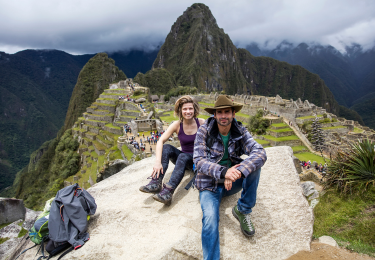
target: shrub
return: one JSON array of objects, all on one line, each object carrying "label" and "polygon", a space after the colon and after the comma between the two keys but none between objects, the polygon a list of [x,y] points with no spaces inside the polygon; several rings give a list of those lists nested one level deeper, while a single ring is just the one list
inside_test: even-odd
[{"label": "shrub", "polygon": [[325,188],[334,187],[342,192],[365,191],[368,185],[375,185],[375,147],[373,143],[367,139],[351,145],[350,150],[339,151],[334,159],[331,160],[325,182]]},{"label": "shrub", "polygon": [[269,119],[267,119],[263,118],[263,110],[261,109],[259,109],[256,114],[256,115],[250,117],[249,120],[249,124],[248,124],[250,132],[253,134],[257,134],[260,135],[265,134],[267,129],[270,125],[271,124]]}]

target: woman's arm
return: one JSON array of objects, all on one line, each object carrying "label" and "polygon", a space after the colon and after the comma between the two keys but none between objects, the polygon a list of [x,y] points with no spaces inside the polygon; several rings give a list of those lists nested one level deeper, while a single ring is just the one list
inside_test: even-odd
[{"label": "woman's arm", "polygon": [[156,147],[156,160],[153,168],[152,177],[155,178],[155,176],[158,178],[160,174],[164,174],[161,162],[162,151],[163,149],[163,144],[168,140],[171,135],[175,132],[177,133],[180,123],[180,121],[176,121],[172,123],[168,128],[161,136],[158,141]]}]

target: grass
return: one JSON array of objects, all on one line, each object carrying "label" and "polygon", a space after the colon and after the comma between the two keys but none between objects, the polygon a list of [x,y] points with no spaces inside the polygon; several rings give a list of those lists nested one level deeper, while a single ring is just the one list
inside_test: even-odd
[{"label": "grass", "polygon": [[274,123],[276,124],[272,124],[271,126],[278,127],[288,127],[288,125],[284,123]]},{"label": "grass", "polygon": [[357,133],[361,133],[365,130],[359,129],[361,128],[354,127],[354,131],[352,132]]},{"label": "grass", "polygon": [[345,126],[333,126],[331,127],[327,127],[321,128],[324,130],[333,129],[346,128]]},{"label": "grass", "polygon": [[124,145],[121,147],[124,154],[127,159],[130,160],[132,158],[133,154],[129,148],[125,145]]},{"label": "grass", "polygon": [[236,115],[237,116],[248,118],[251,116],[246,114],[245,114],[241,112],[237,112]]},{"label": "grass", "polygon": [[121,130],[121,127],[119,127],[115,126],[111,123],[104,125],[107,126],[107,127]]},{"label": "grass", "polygon": [[214,103],[208,103],[202,102],[198,102],[200,105],[205,106],[214,107]]},{"label": "grass", "polygon": [[96,102],[94,103],[93,104],[97,106],[102,106],[115,107],[116,105],[109,104]]},{"label": "grass", "polygon": [[26,229],[22,228],[18,235],[19,238],[25,236],[28,232]]},{"label": "grass", "polygon": [[346,195],[335,190],[328,190],[324,195],[320,197],[320,201],[314,209],[315,220],[314,223],[314,237],[319,237],[325,235],[331,236],[337,240],[339,244],[343,245],[350,250],[375,256],[375,226],[375,189],[372,185],[366,192],[353,195],[348,194]]},{"label": "grass", "polygon": [[277,138],[269,135],[263,135],[264,138],[274,141],[278,142],[285,141],[299,140],[298,136],[294,135],[282,137]]},{"label": "grass", "polygon": [[161,115],[160,119],[169,123],[171,123],[173,121],[179,120],[179,118],[174,116],[173,113],[173,112],[169,113],[165,113],[162,117]]},{"label": "grass", "polygon": [[109,159],[112,160],[121,159],[121,160],[123,159],[121,153],[121,152],[116,146],[116,150],[110,154]]},{"label": "grass", "polygon": [[[315,117],[316,116],[306,116],[304,117],[299,117],[295,119],[314,119]],[[323,117],[323,115],[317,115],[316,117],[319,117],[317,118],[322,117]]]},{"label": "grass", "polygon": [[293,132],[293,130],[289,128],[282,128],[280,129],[266,129],[269,131],[281,133],[279,132]]},{"label": "grass", "polygon": [[5,242],[11,238],[6,237],[4,238],[0,238],[0,244],[1,244]]},{"label": "grass", "polygon": [[[308,161],[310,160],[311,162],[316,161],[317,163],[321,163],[323,164],[325,163],[323,158],[322,157],[312,153],[308,152],[304,153],[293,154],[301,161]],[[328,159],[325,160],[328,162]]]},{"label": "grass", "polygon": [[262,145],[265,144],[269,144],[269,141],[258,139],[254,139],[256,142]]},{"label": "grass", "polygon": [[106,147],[99,142],[97,141],[93,141],[93,145],[99,150],[97,151],[101,151],[106,150]]},{"label": "grass", "polygon": [[5,223],[0,225],[0,229],[1,229],[11,224],[12,223]]},{"label": "grass", "polygon": [[308,151],[307,147],[303,146],[295,146],[291,147],[293,151],[293,152],[304,151]]}]

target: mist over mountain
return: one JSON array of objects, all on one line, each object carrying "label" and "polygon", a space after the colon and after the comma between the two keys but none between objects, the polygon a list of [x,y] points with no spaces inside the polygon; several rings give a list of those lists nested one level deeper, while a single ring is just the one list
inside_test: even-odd
[{"label": "mist over mountain", "polygon": [[325,46],[318,44],[311,44],[301,43],[297,45],[284,41],[274,49],[269,50],[263,49],[254,43],[247,46],[246,49],[255,56],[264,56],[269,57],[295,65],[299,65],[320,76],[325,82],[334,95],[339,104],[353,109],[359,113],[364,119],[365,124],[373,128],[375,124],[368,120],[375,115],[375,111],[367,109],[363,102],[372,99],[375,92],[375,47],[366,51],[358,44],[354,44],[346,47],[346,52],[342,53],[331,46]]}]

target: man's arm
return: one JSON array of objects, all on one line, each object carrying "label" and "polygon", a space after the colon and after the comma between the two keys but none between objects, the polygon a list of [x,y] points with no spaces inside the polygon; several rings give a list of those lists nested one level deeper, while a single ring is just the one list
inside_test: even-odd
[{"label": "man's arm", "polygon": [[197,132],[196,137],[194,144],[194,149],[193,160],[198,172],[207,175],[216,179],[220,179],[221,173],[226,167],[224,167],[214,162],[209,161],[210,158],[208,158],[207,149],[207,143],[206,143],[208,135],[207,128],[208,126],[205,124],[199,128]]},{"label": "man's arm", "polygon": [[246,177],[251,173],[255,171],[263,166],[267,159],[267,156],[265,151],[263,147],[254,140],[250,133],[246,130],[245,131],[244,136],[241,141],[246,155],[250,156],[249,157],[242,161],[237,169]]}]

